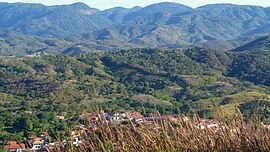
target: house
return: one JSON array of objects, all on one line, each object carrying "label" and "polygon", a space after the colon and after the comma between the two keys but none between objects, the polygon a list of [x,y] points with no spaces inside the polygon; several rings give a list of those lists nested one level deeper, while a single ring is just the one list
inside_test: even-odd
[{"label": "house", "polygon": [[184,116],[183,118],[182,116],[182,121],[185,122],[189,122],[190,120],[188,117]]},{"label": "house", "polygon": [[171,115],[167,115],[165,116],[160,116],[159,119],[167,121],[174,123],[177,123],[179,121]]},{"label": "house", "polygon": [[197,125],[197,128],[202,129],[215,128],[219,128],[221,126],[219,122],[216,120],[202,119],[200,119]]},{"label": "house", "polygon": [[123,121],[128,120],[128,117],[126,113],[119,113],[118,112],[111,114],[111,116],[110,121],[113,122],[119,122]]},{"label": "house", "polygon": [[50,136],[48,133],[49,132],[43,132],[39,134],[38,133],[38,137],[42,138],[44,140],[50,140],[51,137]]},{"label": "house", "polygon": [[153,116],[149,116],[151,117],[144,117],[144,123],[149,124],[153,124],[155,121],[155,117]]},{"label": "house", "polygon": [[145,122],[144,118],[142,117],[136,117],[138,118],[134,118],[136,124],[141,124]]},{"label": "house", "polygon": [[179,121],[177,119],[170,115],[162,116],[158,116],[150,115],[150,117],[145,117],[145,122],[148,123],[153,123],[158,120],[166,121],[174,123],[177,123]]},{"label": "house", "polygon": [[44,148],[45,144],[44,143],[44,138],[38,137],[31,139],[30,142],[32,146],[32,150],[36,150],[34,151],[39,150],[43,148]]},{"label": "house", "polygon": [[82,142],[79,137],[75,137],[77,138],[73,138],[71,142],[72,142],[73,145],[78,146],[80,146],[78,145],[82,143]]},{"label": "house", "polygon": [[129,112],[127,113],[130,118],[134,118],[143,117],[140,113],[136,112]]},{"label": "house", "polygon": [[46,151],[54,151],[55,147],[55,144],[53,143],[48,143],[46,144],[45,144],[44,148],[48,150]]},{"label": "house", "polygon": [[72,130],[71,132],[70,130],[70,137],[76,137],[80,135],[79,133],[80,132],[76,130]]},{"label": "house", "polygon": [[16,141],[9,141],[5,146],[4,144],[4,149],[8,152],[25,152],[26,151],[26,147],[24,143],[19,143]]},{"label": "house", "polygon": [[134,120],[136,124],[137,123],[140,124],[144,122],[144,118],[140,113],[136,112],[128,112],[127,114],[130,120]]},{"label": "house", "polygon": [[73,138],[79,137],[84,131],[85,130],[73,130],[71,131],[70,132],[70,137]]},{"label": "house", "polygon": [[[58,142],[54,142],[56,143],[49,143],[45,144],[44,149],[46,149],[46,152],[49,151],[60,151],[61,144]],[[65,144],[64,141],[63,143]]]}]

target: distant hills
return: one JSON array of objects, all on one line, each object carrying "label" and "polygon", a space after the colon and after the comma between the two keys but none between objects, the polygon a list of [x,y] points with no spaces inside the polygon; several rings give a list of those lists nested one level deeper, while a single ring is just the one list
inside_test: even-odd
[{"label": "distant hills", "polygon": [[81,3],[77,3],[69,5],[55,6],[46,6],[38,4],[8,3],[0,3],[0,17],[1,21],[0,26],[2,28],[9,28],[13,30],[21,33],[42,36],[66,37],[92,31],[97,30],[108,27],[114,25],[113,22],[104,16],[100,15],[98,9],[91,8],[85,4]]},{"label": "distant hills", "polygon": [[[9,46],[10,37],[6,37],[6,35],[1,35],[1,45],[4,46],[0,52],[0,55],[14,55],[29,54],[43,50],[56,54],[67,52],[71,54],[80,52],[104,51],[113,51],[119,49],[146,47],[181,48],[200,46],[213,49],[226,50],[231,50],[252,41],[261,36],[264,36],[270,33],[270,8],[265,8],[256,6],[225,4],[218,4],[208,5],[196,8],[191,8],[187,6],[175,3],[163,2],[144,7],[135,7],[130,9],[126,8],[118,7],[102,11],[91,7],[83,3],[75,3],[70,5],[48,6],[40,4],[10,3],[0,3],[0,29],[13,32],[20,36],[24,45],[29,45],[23,41],[34,37],[42,43],[43,39],[54,38],[55,41],[62,41],[61,49],[47,45],[38,45],[38,47],[33,47],[30,51],[24,46],[19,45]],[[32,44],[36,46],[36,40]]]}]

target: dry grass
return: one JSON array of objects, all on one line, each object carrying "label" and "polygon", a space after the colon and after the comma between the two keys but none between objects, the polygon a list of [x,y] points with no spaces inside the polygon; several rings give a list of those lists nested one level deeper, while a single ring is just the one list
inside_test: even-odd
[{"label": "dry grass", "polygon": [[99,129],[95,131],[90,139],[85,141],[80,147],[70,146],[61,151],[110,151],[114,152],[115,151],[119,152],[124,151],[173,151],[240,151],[270,151],[270,131],[265,127],[256,119],[248,123],[244,122],[242,115],[239,113],[227,123],[222,123],[220,128],[198,129],[195,124],[199,120],[196,116],[190,121],[183,121],[181,116],[177,124],[166,121],[157,120],[154,124],[154,128],[147,125],[143,125],[137,126],[132,122],[126,125],[114,124],[116,125],[102,125]]}]

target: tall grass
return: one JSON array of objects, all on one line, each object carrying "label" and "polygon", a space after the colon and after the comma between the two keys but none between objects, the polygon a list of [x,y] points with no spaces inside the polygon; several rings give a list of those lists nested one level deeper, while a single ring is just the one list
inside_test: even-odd
[{"label": "tall grass", "polygon": [[91,137],[78,147],[71,145],[60,151],[109,151],[113,152],[126,151],[166,151],[233,151],[270,151],[270,133],[268,128],[262,125],[258,119],[254,119],[246,123],[239,112],[237,116],[226,122],[220,120],[220,127],[216,128],[199,129],[196,125],[200,119],[196,116],[189,121],[185,121],[179,116],[177,123],[161,120],[156,120],[151,127],[147,124],[135,125],[131,120],[127,125],[115,124],[108,125],[106,123],[100,126],[98,130],[94,131]]}]

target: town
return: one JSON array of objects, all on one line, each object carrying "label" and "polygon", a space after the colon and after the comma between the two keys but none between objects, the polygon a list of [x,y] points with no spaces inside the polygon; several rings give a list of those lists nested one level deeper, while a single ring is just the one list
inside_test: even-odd
[{"label": "town", "polygon": [[[52,151],[57,149],[61,149],[62,146],[69,145],[78,146],[85,141],[90,139],[94,131],[99,129],[102,125],[123,124],[132,123],[136,125],[136,126],[145,125],[149,127],[154,130],[158,129],[155,123],[159,121],[166,121],[171,123],[176,124],[180,121],[185,122],[191,122],[189,117],[184,116],[180,116],[177,118],[170,115],[161,116],[156,114],[151,114],[146,117],[141,114],[137,112],[128,112],[122,113],[118,112],[106,113],[101,110],[99,114],[93,113],[88,113],[86,112],[76,117],[77,120],[86,119],[88,123],[88,126],[84,125],[77,125],[75,129],[69,131],[69,136],[70,136],[69,140],[64,140],[55,142],[51,142],[51,136],[46,132],[41,133],[37,135],[29,137],[24,141],[6,141],[6,144],[4,145],[4,149],[9,152],[13,152],[36,151],[40,152],[45,151]],[[216,120],[202,119],[198,118],[198,120],[193,125],[199,129],[214,128],[219,128],[223,126]],[[59,114],[57,118],[68,122],[71,118],[65,118],[64,116]]]}]

